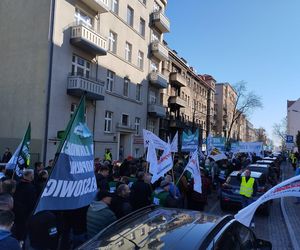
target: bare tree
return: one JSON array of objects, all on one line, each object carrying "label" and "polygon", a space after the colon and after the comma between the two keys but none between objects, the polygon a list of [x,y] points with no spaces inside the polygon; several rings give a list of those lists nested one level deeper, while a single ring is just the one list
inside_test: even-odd
[{"label": "bare tree", "polygon": [[257,108],[262,108],[263,106],[261,100],[261,98],[252,91],[248,91],[247,88],[247,83],[243,81],[241,81],[234,85],[233,87],[237,95],[236,100],[233,111],[233,114],[230,121],[229,122],[228,132],[226,136],[226,144],[228,145],[230,140],[232,131],[234,124],[236,124],[238,119],[242,116],[240,115],[245,115],[245,117],[249,116],[250,113]]},{"label": "bare tree", "polygon": [[286,137],[287,133],[287,117],[283,118],[279,123],[275,123],[273,126],[273,133],[276,137],[280,139],[282,143],[282,146],[285,146]]}]

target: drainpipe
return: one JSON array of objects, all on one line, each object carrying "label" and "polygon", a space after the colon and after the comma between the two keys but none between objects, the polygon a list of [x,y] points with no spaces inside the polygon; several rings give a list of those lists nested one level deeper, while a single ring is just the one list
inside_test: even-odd
[{"label": "drainpipe", "polygon": [[48,35],[49,43],[48,48],[49,46],[49,55],[48,76],[46,104],[46,111],[45,128],[44,135],[43,156],[43,160],[44,166],[46,163],[47,148],[48,136],[49,119],[50,103],[51,88],[52,76],[53,54],[54,45],[53,40],[54,26],[55,6],[55,0],[51,0],[50,7],[49,31]]}]

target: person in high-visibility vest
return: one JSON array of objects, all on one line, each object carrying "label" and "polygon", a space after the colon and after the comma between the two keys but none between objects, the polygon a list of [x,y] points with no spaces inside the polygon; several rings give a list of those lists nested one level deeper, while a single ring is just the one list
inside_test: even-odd
[{"label": "person in high-visibility vest", "polygon": [[255,196],[257,189],[257,184],[255,180],[255,178],[251,177],[251,171],[248,169],[246,169],[244,173],[244,176],[241,176],[242,172],[241,170],[237,176],[237,177],[241,182],[240,186],[240,190],[239,192],[242,197],[242,204],[243,208],[247,206],[252,203],[253,197],[254,196]]},{"label": "person in high-visibility vest", "polygon": [[111,154],[110,149],[106,149],[106,151],[104,155],[104,160],[107,161],[112,162],[112,152]]}]

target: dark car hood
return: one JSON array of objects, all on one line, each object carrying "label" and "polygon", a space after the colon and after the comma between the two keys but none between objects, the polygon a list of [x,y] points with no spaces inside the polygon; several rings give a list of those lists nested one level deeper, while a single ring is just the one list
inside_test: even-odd
[{"label": "dark car hood", "polygon": [[132,249],[136,247],[144,249],[197,249],[209,231],[213,228],[220,217],[206,214],[200,212],[187,210],[171,209],[159,208],[151,212],[144,214],[133,220],[120,223],[116,223],[111,227],[101,233],[81,248],[84,249]]}]

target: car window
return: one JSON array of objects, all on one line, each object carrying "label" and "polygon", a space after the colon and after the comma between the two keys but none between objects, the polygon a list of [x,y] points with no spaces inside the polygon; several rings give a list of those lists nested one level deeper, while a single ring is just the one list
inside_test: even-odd
[{"label": "car window", "polygon": [[235,186],[239,186],[240,185],[240,181],[238,180],[236,176],[229,176],[226,181],[227,184]]},{"label": "car window", "polygon": [[239,237],[238,236],[234,225],[231,225],[223,232],[219,240],[218,239],[215,245],[214,250],[224,250],[222,249],[238,250],[242,249],[240,245]]},{"label": "car window", "polygon": [[255,244],[256,244],[255,242],[256,240],[254,235],[252,231],[248,228],[239,223],[236,224],[237,233],[239,240],[239,241],[241,245],[241,249],[245,250],[249,250],[256,249]]},{"label": "car window", "polygon": [[266,177],[263,173],[258,180],[259,187],[260,186],[261,186],[265,185],[266,181]]}]

